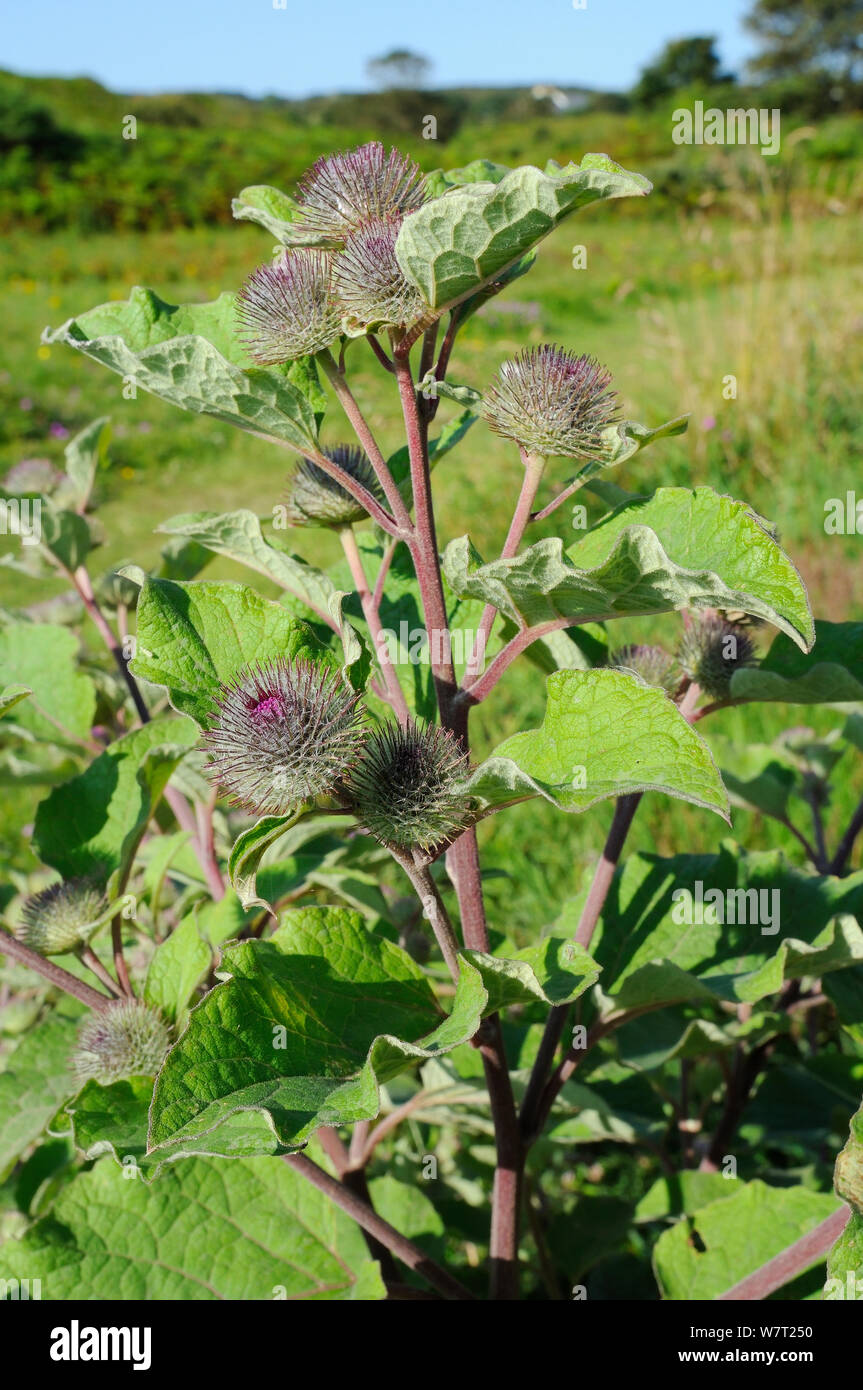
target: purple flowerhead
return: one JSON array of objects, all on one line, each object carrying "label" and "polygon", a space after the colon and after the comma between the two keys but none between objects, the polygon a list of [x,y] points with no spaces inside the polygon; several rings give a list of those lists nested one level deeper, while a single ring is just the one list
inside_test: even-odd
[{"label": "purple flowerhead", "polygon": [[348,152],[321,157],[301,181],[299,196],[304,226],[335,247],[341,244],[356,230],[372,220],[400,220],[421,206],[426,196],[421,171],[414,161],[392,148],[388,154],[381,142],[374,141]]},{"label": "purple flowerhead", "polygon": [[333,792],[358,758],[363,743],[363,724],[357,696],[331,667],[301,658],[280,657],[243,669],[231,682],[222,686],[216,700],[212,723],[204,739],[210,758],[208,770],[234,802],[259,814],[284,815],[303,802]]},{"label": "purple flowerhead", "polygon": [[262,265],[249,276],[238,295],[236,310],[243,340],[253,358],[262,365],[279,364],[319,352],[333,342],[340,332],[340,315],[332,297],[330,256],[318,250],[295,249],[287,252],[275,263]]},{"label": "purple flowerhead", "polygon": [[483,406],[484,418],[494,431],[516,442],[529,453],[543,457],[562,456],[589,460],[602,458],[605,452],[601,433],[618,418],[617,394],[611,389],[611,374],[592,357],[575,355],[551,344],[523,351],[518,357],[503,364],[495,381],[486,394]]},{"label": "purple flowerhead", "polygon": [[416,287],[406,278],[396,258],[395,247],[400,223],[392,219],[374,219],[365,224],[351,235],[341,252],[334,257],[333,286],[347,316],[362,325],[410,326],[420,321],[430,312]]}]

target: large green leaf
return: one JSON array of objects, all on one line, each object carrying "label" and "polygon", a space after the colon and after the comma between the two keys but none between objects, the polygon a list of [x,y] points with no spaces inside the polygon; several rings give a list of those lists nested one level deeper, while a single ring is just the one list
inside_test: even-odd
[{"label": "large green leaf", "polygon": [[128,302],[101,305],[42,335],[45,342],[63,342],[110,368],[141,388],[187,410],[208,415],[244,429],[267,434],[301,451],[317,446],[320,395],[311,396],[307,366],[255,368],[236,330],[236,303],[234,294],[224,293],[211,303],[182,306],[168,304],[151,291],[138,287],[132,290]]},{"label": "large green leaf", "polygon": [[177,762],[197,740],[198,732],[191,720],[170,716],[152,721],[120,738],[94,760],[82,774],[55,788],[37,809],[33,839],[38,856],[66,877],[92,875],[109,881],[109,890],[123,880],[152,813]]},{"label": "large green leaf", "polygon": [[201,937],[194,914],[183,919],[157,948],[149,963],[144,991],[145,1000],[160,1010],[167,1020],[181,1029],[187,1020],[187,1006],[196,988],[207,976],[212,964],[211,946]]},{"label": "large green leaf", "polygon": [[734,698],[750,701],[779,701],[796,704],[857,702],[863,699],[863,622],[834,623],[818,620],[815,624],[815,647],[810,653],[801,652],[782,634],[777,636],[759,667],[738,671],[732,676],[731,693]]},{"label": "large green leaf", "polygon": [[727,818],[727,799],[710,751],[665,693],[644,684],[636,675],[615,670],[554,672],[547,680],[547,708],[541,728],[516,734],[499,745],[471,777],[467,787],[483,807],[500,805],[539,794],[564,811],[581,812],[603,799],[653,789],[711,809]]},{"label": "large green leaf", "polygon": [[46,624],[11,622],[0,628],[0,666],[4,679],[29,688],[31,696],[16,712],[14,723],[41,741],[71,745],[89,736],[95,712],[96,694],[92,680],[77,669],[78,639],[69,629]]},{"label": "large green leaf", "polygon": [[586,155],[580,165],[550,166],[546,172],[529,165],[505,173],[498,182],[465,182],[406,217],[396,242],[396,256],[405,275],[415,283],[431,306],[439,310],[473,293],[527,253],[568,214],[597,200],[648,193],[652,185],[640,175],[627,172],[604,155]]},{"label": "large green leaf", "polygon": [[153,1098],[154,1080],[153,1076],[138,1076],[105,1085],[91,1080],[65,1106],[64,1113],[70,1120],[74,1142],[87,1161],[108,1154],[127,1168],[134,1166],[135,1174],[148,1183],[158,1177],[167,1165],[194,1157],[239,1158],[268,1154],[277,1155],[284,1152],[262,1112],[248,1111],[231,1114],[216,1130],[148,1153],[147,1142],[150,1106]]},{"label": "large green leaf", "polygon": [[75,1044],[79,1006],[65,1002],[61,1008],[52,1012],[23,1036],[17,1047],[6,1059],[6,1067],[0,1076],[0,1178],[25,1149],[39,1136],[62,1102],[74,1092],[76,1084],[70,1073],[68,1063]]},{"label": "large green leaf", "polygon": [[773,1188],[758,1180],[739,1186],[728,1199],[712,1201],[695,1213],[691,1220],[682,1220],[661,1235],[654,1248],[653,1264],[663,1297],[672,1300],[711,1300],[753,1272],[827,1218],[837,1207],[836,1197],[798,1187]]},{"label": "large green leaf", "polygon": [[259,518],[250,510],[243,509],[231,513],[221,514],[206,511],[173,517],[156,527],[157,532],[186,537],[214,552],[246,566],[271,579],[282,588],[296,595],[318,615],[326,620],[329,604],[335,592],[335,587],[329,577],[301,559],[268,542],[263,535]]},{"label": "large green leaf", "polygon": [[649,498],[625,502],[565,552],[560,538],[543,539],[512,559],[483,564],[465,536],[454,541],[446,549],[444,567],[454,593],[485,599],[522,628],[566,617],[574,624],[688,608],[738,609],[773,622],[803,648],[812,644],[814,631],[805,588],[796,569],[746,505],[715,493],[712,489],[660,488]]},{"label": "large green leaf", "polygon": [[198,1159],[169,1168],[154,1188],[131,1180],[107,1157],[63,1187],[48,1218],[40,1220],[18,1241],[7,1241],[0,1250],[3,1278],[41,1279],[44,1298],[56,1300],[269,1300],[276,1298],[327,1300],[350,1298],[357,1279],[367,1280],[368,1254],[360,1229],[305,1179],[284,1164],[265,1159],[242,1159],[227,1164]]},{"label": "large green leaf", "polygon": [[144,679],[167,688],[172,706],[205,726],[219,685],[233,678],[244,666],[278,656],[330,660],[329,654],[305,623],[298,622],[278,603],[264,599],[254,589],[238,584],[202,581],[186,583],[149,579],[143,585],[137,608],[137,648],[129,669]]},{"label": "large green leaf", "polygon": [[460,956],[460,977],[450,1013],[444,1016],[420,967],[399,947],[369,931],[359,913],[331,907],[298,909],[284,913],[279,930],[269,940],[244,942],[226,949],[221,972],[228,976],[193,1010],[188,1028],[169,1055],[158,1078],[151,1113],[150,1144],[152,1150],[198,1141],[239,1111],[265,1112],[279,1145],[301,1145],[319,1125],[337,1125],[375,1117],[380,1105],[379,1087],[405,1068],[458,1046],[474,1035],[483,1014],[506,1004],[541,998],[548,1003],[576,997],[596,979],[595,965],[584,953],[563,941],[508,963],[473,951]]},{"label": "large green leaf", "polygon": [[[619,1009],[712,998],[752,1003],[778,991],[785,979],[842,969],[863,960],[863,935],[855,917],[863,912],[863,872],[841,879],[805,873],[789,865],[780,851],[746,854],[729,841],[718,855],[678,855],[668,859],[642,854],[630,855],[607,899],[592,950],[604,970],[603,989]],[[758,892],[758,921],[731,921],[730,916],[755,916],[755,900],[738,894]],[[717,890],[723,894],[721,913],[712,911],[717,900],[707,896]],[[696,905],[700,891],[703,909],[700,914]]]}]

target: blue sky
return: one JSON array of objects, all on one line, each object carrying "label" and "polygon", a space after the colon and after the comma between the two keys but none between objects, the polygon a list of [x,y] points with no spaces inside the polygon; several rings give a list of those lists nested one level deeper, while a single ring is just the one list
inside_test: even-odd
[{"label": "blue sky", "polygon": [[738,69],[752,50],[740,23],[752,0],[559,0],[284,0],[227,0],[6,0],[0,66],[33,75],[90,75],[113,89],[126,92],[215,90],[290,96],[366,88],[365,60],[399,46],[409,48],[433,60],[432,81],[441,86],[552,83],[626,89],[667,39],[700,33],[716,34],[724,65]]}]

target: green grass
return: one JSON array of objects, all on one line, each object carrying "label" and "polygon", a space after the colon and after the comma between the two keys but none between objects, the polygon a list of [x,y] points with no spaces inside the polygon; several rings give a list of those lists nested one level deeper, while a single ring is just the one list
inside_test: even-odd
[{"label": "green grass", "polygon": [[[614,476],[628,490],[649,490],[661,483],[707,484],[742,497],[776,524],[809,585],[816,614],[839,619],[859,616],[863,594],[858,538],[824,536],[824,502],[858,483],[853,461],[863,443],[863,415],[856,386],[863,364],[859,310],[863,266],[853,217],[840,206],[818,217],[769,193],[738,216],[649,218],[614,208],[572,219],[543,245],[537,267],[466,327],[453,361],[451,378],[483,388],[501,360],[528,344],[552,339],[597,356],[613,370],[627,416],[651,425],[689,411],[690,433],[644,452]],[[152,528],[179,512],[244,506],[266,515],[280,500],[292,455],[210,420],[178,411],[144,395],[125,401],[120,379],[64,348],[39,348],[40,331],[109,298],[124,298],[133,284],[148,284],[172,301],[206,299],[237,285],[269,253],[270,237],[249,225],[118,236],[12,235],[0,255],[5,330],[0,358],[0,474],[23,457],[62,458],[62,441],[48,434],[53,421],[73,432],[98,414],[110,414],[114,425],[113,466],[103,477],[98,515],[106,537],[93,571],[128,559],[147,567],[157,562],[161,541]],[[566,820],[549,807],[532,803],[485,823],[489,865],[513,872],[488,884],[497,920],[527,929],[555,914],[548,906],[577,891],[607,828],[610,807]],[[502,540],[522,469],[514,453],[480,423],[435,475],[441,539],[469,531],[479,550],[490,555]],[[649,796],[632,833],[632,845],[643,849],[705,846],[727,832],[756,847],[784,844],[795,858],[798,848],[780,828],[738,811],[730,833],[703,811]],[[480,754],[512,730],[540,722],[543,705],[543,680],[530,665],[515,669],[476,718],[475,737]],[[714,726],[737,742],[771,739],[787,724],[805,723],[821,731],[841,723],[839,712],[758,707],[724,712]],[[377,371],[363,342],[349,349],[358,395],[385,449],[399,445],[394,384]],[[8,608],[36,602],[59,588],[0,570],[0,603]],[[319,565],[336,559],[329,537],[297,531],[294,548]],[[829,817],[838,826],[861,793],[858,768],[843,778]],[[21,793],[4,817],[7,833],[31,817],[35,797]],[[651,625],[628,622],[614,641],[645,640]],[[248,573],[216,560],[211,576],[249,579]],[[348,438],[334,407],[326,427],[329,439]],[[572,247],[587,246],[588,269],[572,269]],[[545,524],[546,535],[570,524],[564,508]],[[737,377],[737,399],[723,400],[723,378]],[[562,462],[551,469],[552,479],[567,476]]]}]

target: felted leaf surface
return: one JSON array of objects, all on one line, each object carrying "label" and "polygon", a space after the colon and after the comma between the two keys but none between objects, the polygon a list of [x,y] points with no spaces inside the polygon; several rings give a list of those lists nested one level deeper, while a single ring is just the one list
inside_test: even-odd
[{"label": "felted leaf surface", "polygon": [[43,334],[43,342],[67,344],[134,382],[139,387],[186,410],[206,414],[243,429],[262,432],[302,450],[317,445],[319,394],[310,399],[307,366],[255,368],[236,331],[236,296],[226,292],[209,304],[179,306],[168,304],[151,291],[136,286],[127,302],[101,305]]},{"label": "felted leaf surface", "polygon": [[404,219],[396,244],[396,255],[403,272],[416,284],[431,307],[441,309],[471,294],[506,269],[542,240],[564,216],[597,200],[649,193],[651,186],[647,180],[622,168],[603,155],[586,155],[580,166],[550,167],[546,173],[530,165],[514,169],[495,182],[462,182]]},{"label": "felted leaf surface", "polygon": [[[447,1051],[472,1037],[483,1015],[501,1002],[562,997],[564,973],[569,972],[571,999],[588,986],[596,972],[584,953],[540,953],[510,964],[476,952],[460,956],[460,978],[450,1013],[444,1016],[420,967],[403,950],[367,929],[359,913],[332,907],[286,911],[274,937],[241,943],[226,949],[221,972],[229,976],[193,1010],[188,1029],[168,1056],[157,1081],[151,1114],[150,1149],[200,1138],[237,1111],[263,1110],[280,1145],[299,1146],[317,1127],[373,1118],[379,1111],[379,1087],[408,1066]],[[549,979],[550,994],[543,994],[543,976]]]},{"label": "felted leaf surface", "polygon": [[50,1216],[38,1221],[20,1241],[7,1241],[0,1250],[3,1277],[41,1278],[43,1299],[56,1300],[267,1300],[277,1297],[304,1300],[348,1299],[357,1280],[367,1274],[368,1254],[360,1229],[313,1186],[284,1164],[258,1158],[227,1164],[198,1159],[169,1168],[154,1188],[128,1179],[110,1159],[101,1159],[90,1172],[81,1172],[60,1191]]},{"label": "felted leaf surface", "polygon": [[635,675],[614,670],[554,672],[547,680],[547,704],[543,725],[537,730],[519,733],[504,741],[470,778],[467,787],[483,806],[501,805],[527,796],[540,795],[565,811],[581,812],[603,799],[645,790],[661,791],[716,811],[727,818],[727,798],[708,747],[662,691],[644,685]]},{"label": "felted leaf surface", "polygon": [[302,560],[271,544],[264,538],[258,517],[250,510],[243,509],[223,514],[206,511],[173,517],[156,527],[157,532],[186,537],[199,543],[215,553],[244,565],[271,579],[281,587],[297,595],[320,616],[325,617],[335,588],[328,576]]},{"label": "felted leaf surface", "polygon": [[651,497],[625,502],[565,552],[560,538],[543,539],[512,559],[483,564],[465,536],[450,543],[444,555],[444,569],[453,592],[489,601],[521,628],[565,617],[576,623],[655,613],[682,608],[738,609],[774,623],[805,649],[815,637],[805,587],[792,563],[745,505],[707,489],[660,488]]}]

